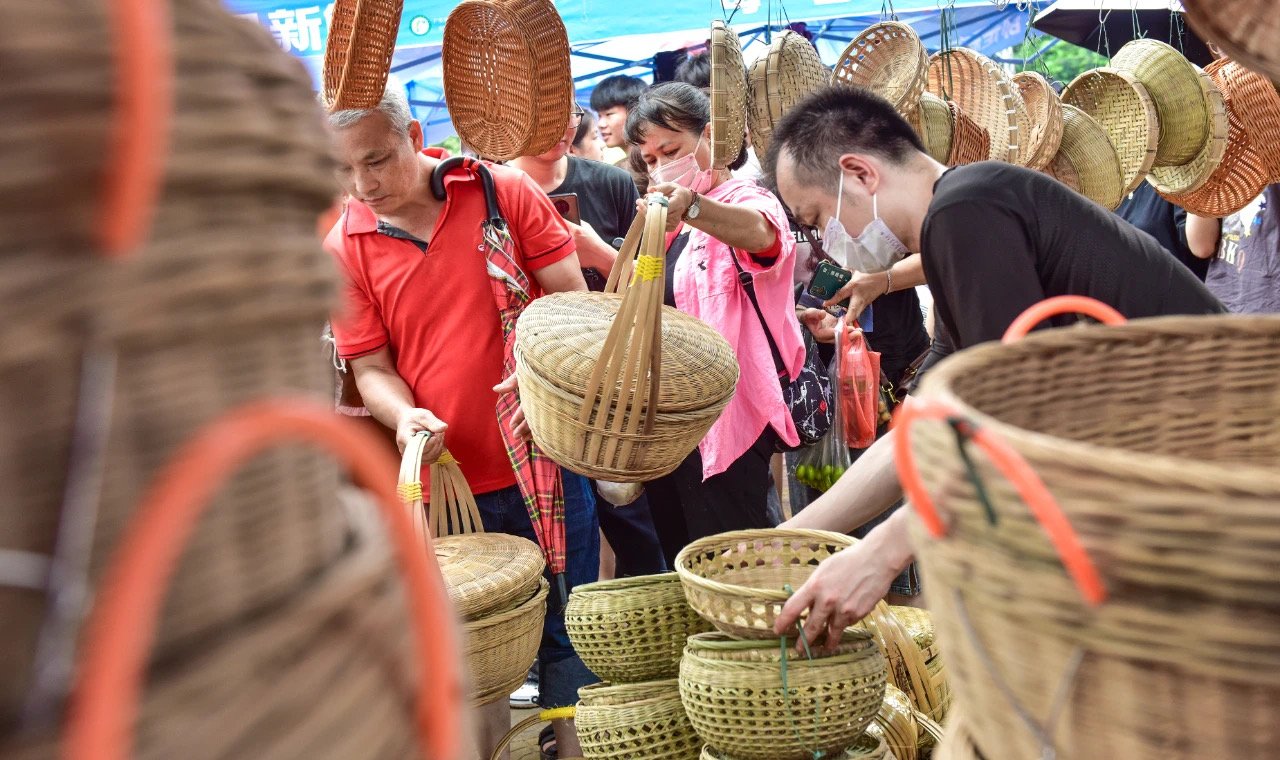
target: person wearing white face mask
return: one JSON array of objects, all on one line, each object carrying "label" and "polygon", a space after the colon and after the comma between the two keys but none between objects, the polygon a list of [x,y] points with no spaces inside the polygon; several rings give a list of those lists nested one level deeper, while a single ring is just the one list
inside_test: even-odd
[{"label": "person wearing white face mask", "polygon": [[665,303],[706,322],[728,339],[740,364],[740,379],[733,399],[696,450],[673,474],[646,484],[655,524],[669,563],[688,541],[727,530],[770,527],[767,510],[769,462],[779,443],[794,447],[800,439],[782,393],[783,377],[788,383],[799,374],[805,355],[792,289],[795,244],[783,206],[775,196],[756,183],[732,178],[731,171],[746,160],[742,153],[722,171],[711,168],[709,99],[702,91],[686,83],[664,83],[645,92],[629,111],[626,138],[648,167],[651,191],[669,198]]},{"label": "person wearing white face mask", "polygon": [[[1083,295],[1107,303],[1129,319],[1172,314],[1219,314],[1225,309],[1194,276],[1151,237],[1048,176],[1006,163],[985,162],[949,169],[930,158],[913,129],[885,100],[862,89],[833,85],[816,91],[794,107],[776,126],[764,164],[766,175],[801,224],[826,225],[829,241],[865,268],[898,267],[918,258],[935,301],[937,334],[930,359],[921,370],[953,351],[1000,338],[1011,322],[1029,306],[1056,295]],[[898,511],[851,548],[825,561],[787,603],[776,624],[781,632],[810,610],[804,633],[811,642],[823,637],[832,649],[846,627],[866,615],[912,558],[905,511]],[[891,433],[875,443],[826,494],[788,522],[788,526],[848,531],[879,515],[902,495],[893,466]],[[921,255],[902,259],[909,250]]]}]

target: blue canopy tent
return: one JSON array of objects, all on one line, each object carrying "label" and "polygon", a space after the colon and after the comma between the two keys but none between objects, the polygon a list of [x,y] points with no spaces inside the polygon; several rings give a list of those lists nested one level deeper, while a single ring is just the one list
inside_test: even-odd
[{"label": "blue canopy tent", "polygon": [[[749,63],[765,50],[773,33],[792,24],[803,24],[826,63],[833,64],[846,45],[866,27],[880,20],[887,3],[880,0],[809,0],[789,7],[766,0],[670,0],[638,7],[622,2],[602,3],[595,0],[560,0],[556,6],[565,22],[571,46],[572,67],[579,101],[585,103],[598,80],[610,75],[627,74],[652,80],[655,53],[703,46],[711,18],[728,19],[744,42],[744,57]],[[446,17],[456,3],[449,0],[405,0],[391,72],[404,84],[416,117],[423,123],[428,142],[437,142],[453,133],[443,95],[440,49]],[[900,0],[895,5],[898,19],[913,26],[931,51],[942,48],[943,8],[954,8],[953,24],[948,29],[949,45],[970,47],[993,56],[1024,40],[1036,4],[994,3],[990,0]],[[272,32],[283,48],[304,61],[318,84],[331,4],[317,0],[224,0],[231,12],[257,21]]]}]

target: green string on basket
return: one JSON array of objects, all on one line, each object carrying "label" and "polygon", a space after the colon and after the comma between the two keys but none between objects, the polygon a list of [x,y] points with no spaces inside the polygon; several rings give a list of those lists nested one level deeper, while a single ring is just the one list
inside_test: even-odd
[{"label": "green string on basket", "polygon": [[969,422],[959,417],[954,417],[947,420],[955,435],[958,453],[965,468],[967,477],[974,488],[978,499],[984,510],[988,521],[992,525],[997,525],[998,518],[986,487],[969,452],[966,444],[972,438],[975,431]]},{"label": "green string on basket", "polygon": [[[792,729],[795,733],[797,742],[803,745],[804,741],[795,720],[791,705],[790,692],[788,681],[788,649],[786,635],[780,637],[780,670],[786,714]],[[804,630],[802,621],[796,620],[799,631],[799,640],[805,652],[807,660],[812,661],[813,657]],[[821,721],[820,703],[815,699],[815,739],[817,738],[816,727]],[[810,750],[812,760],[821,760],[827,754],[821,750]],[[784,584],[783,589],[789,596],[795,594],[791,584]]]}]

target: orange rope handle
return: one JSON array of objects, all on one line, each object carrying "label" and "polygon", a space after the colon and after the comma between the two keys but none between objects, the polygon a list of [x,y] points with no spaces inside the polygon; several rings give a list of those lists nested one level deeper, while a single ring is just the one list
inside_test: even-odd
[{"label": "orange rope handle", "polygon": [[108,3],[112,35],[115,42],[115,107],[110,127],[102,197],[96,222],[100,244],[107,257],[120,259],[136,249],[146,237],[163,181],[172,115],[174,80],[173,35],[168,3],[161,0],[117,0]]},{"label": "orange rope handle", "polygon": [[462,693],[457,637],[443,580],[426,553],[394,490],[396,466],[374,434],[312,402],[280,399],[253,403],[231,411],[199,431],[157,475],[114,553],[87,623],[81,666],[73,695],[63,755],[68,760],[122,760],[129,758],[143,675],[167,582],[188,539],[221,483],[242,463],[271,445],[290,440],[317,444],[349,467],[356,483],[374,493],[403,576],[411,621],[419,690],[415,719],[424,758],[458,758]]},{"label": "orange rope handle", "polygon": [[1046,319],[1064,314],[1077,313],[1091,317],[1107,325],[1118,325],[1126,323],[1126,318],[1111,306],[1095,299],[1083,296],[1067,295],[1049,298],[1028,308],[1011,323],[1002,337],[1002,343],[1009,344],[1024,338],[1035,326]]},{"label": "orange rope handle", "polygon": [[[1086,601],[1092,606],[1098,606],[1106,600],[1107,592],[1099,572],[1083,546],[1078,535],[1041,479],[1021,455],[1007,443],[990,431],[970,424],[970,436],[987,454],[994,465],[1014,486],[1019,495],[1048,536],[1063,565]],[[899,478],[904,491],[930,534],[935,539],[944,537],[949,532],[923,482],[911,451],[909,433],[912,424],[919,419],[950,421],[958,419],[958,414],[938,401],[917,399],[900,407],[893,420],[895,456]]]}]

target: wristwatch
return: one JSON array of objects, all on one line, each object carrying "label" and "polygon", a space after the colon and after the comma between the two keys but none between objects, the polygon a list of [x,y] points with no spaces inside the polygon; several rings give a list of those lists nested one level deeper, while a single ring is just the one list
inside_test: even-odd
[{"label": "wristwatch", "polygon": [[694,220],[700,215],[700,194],[691,190],[692,194],[692,200],[685,212],[683,216],[683,220]]}]

